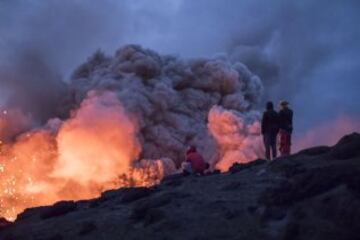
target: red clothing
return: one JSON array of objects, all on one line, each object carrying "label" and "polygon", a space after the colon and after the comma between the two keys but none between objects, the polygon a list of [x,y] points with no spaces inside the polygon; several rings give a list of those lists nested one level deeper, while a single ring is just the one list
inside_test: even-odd
[{"label": "red clothing", "polygon": [[192,170],[194,173],[198,173],[202,174],[206,169],[206,164],[203,158],[199,153],[195,152],[187,152],[186,155],[186,161],[190,162],[191,164]]},{"label": "red clothing", "polygon": [[291,149],[291,134],[286,131],[282,130],[280,130],[279,135],[279,151],[281,156],[285,156],[290,155]]}]

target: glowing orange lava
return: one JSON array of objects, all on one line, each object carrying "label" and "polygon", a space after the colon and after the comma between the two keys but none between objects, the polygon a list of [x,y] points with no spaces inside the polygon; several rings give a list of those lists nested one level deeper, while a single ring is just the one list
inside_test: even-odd
[{"label": "glowing orange lava", "polygon": [[[14,220],[18,214],[26,208],[51,204],[60,200],[72,200],[87,199],[97,197],[103,191],[124,186],[149,186],[157,183],[165,174],[166,161],[160,160],[147,160],[135,161],[142,150],[137,139],[137,126],[128,116],[114,94],[109,92],[101,93],[92,92],[68,120],[64,121],[56,119],[50,120],[46,126],[31,131],[21,135],[14,142],[0,145],[0,215],[10,220]],[[6,129],[1,129],[3,133]]]}]

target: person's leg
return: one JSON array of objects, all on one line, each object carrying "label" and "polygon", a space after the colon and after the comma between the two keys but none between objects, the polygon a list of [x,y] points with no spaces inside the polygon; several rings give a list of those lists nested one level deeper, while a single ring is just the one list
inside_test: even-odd
[{"label": "person's leg", "polygon": [[277,152],[276,139],[277,135],[276,134],[272,134],[271,139],[271,143],[272,157],[274,160],[277,156]]},{"label": "person's leg", "polygon": [[289,134],[289,146],[288,150],[289,156],[291,153],[291,144],[292,146],[291,138],[291,134]]},{"label": "person's leg", "polygon": [[270,160],[270,147],[269,140],[269,136],[268,134],[264,134],[263,137],[264,144],[265,148],[265,158],[268,160]]},{"label": "person's leg", "polygon": [[286,141],[284,133],[282,130],[280,130],[279,135],[279,150],[280,156],[284,156],[285,154],[286,142],[284,141]]},{"label": "person's leg", "polygon": [[287,133],[286,136],[286,144],[285,153],[286,155],[290,155],[291,149],[290,151],[291,145],[291,134]]}]

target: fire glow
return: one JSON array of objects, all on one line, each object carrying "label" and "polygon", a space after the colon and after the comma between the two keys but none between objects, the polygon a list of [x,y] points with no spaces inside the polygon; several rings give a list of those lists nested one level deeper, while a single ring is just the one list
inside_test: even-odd
[{"label": "fire glow", "polygon": [[[0,162],[2,171],[0,177],[0,215],[12,220],[26,208],[51,204],[57,201],[85,199],[97,197],[102,191],[127,186],[150,186],[156,184],[166,175],[176,172],[175,163],[178,167],[184,159],[185,148],[190,145],[195,145],[211,167],[225,171],[235,162],[248,162],[263,155],[260,131],[260,113],[253,108],[260,102],[263,91],[263,86],[260,78],[251,72],[243,63],[222,57],[190,59],[186,60],[168,55],[161,55],[152,50],[135,45],[126,45],[110,56],[98,51],[75,70],[65,89],[53,91],[62,96],[50,110],[44,108],[45,116],[59,116],[70,111],[70,117],[66,120],[50,119],[45,126],[36,128],[43,120],[26,107],[21,110],[9,108],[4,116],[7,121],[0,121],[0,138],[6,143],[1,146]],[[52,113],[54,107],[59,108],[59,112]]]},{"label": "fire glow", "polygon": [[51,204],[60,200],[72,200],[87,199],[97,197],[103,191],[124,186],[150,186],[157,183],[168,171],[174,171],[175,167],[167,160],[143,160],[136,162],[141,151],[141,147],[137,139],[137,126],[127,115],[114,94],[107,92],[101,94],[92,92],[82,103],[79,109],[73,112],[71,118],[63,122],[58,119],[51,119],[46,126],[21,135],[16,140],[12,145],[2,143],[0,157],[0,215],[10,220],[14,220],[18,214],[26,208]]},{"label": "fire glow", "polygon": [[[176,171],[174,161],[168,158],[154,159],[139,159],[143,147],[138,137],[139,131],[136,119],[125,110],[115,93],[109,91],[105,92],[90,91],[87,97],[83,100],[78,109],[72,111],[70,118],[66,120],[52,119],[44,126],[20,135],[14,140],[8,140],[0,143],[0,216],[4,217],[9,220],[14,220],[18,214],[27,208],[52,204],[61,200],[77,200],[94,198],[99,196],[101,192],[121,187],[138,186],[151,186],[159,183],[163,177]],[[219,106],[213,106],[208,113],[208,133],[216,143],[214,161],[207,159],[213,167],[225,172],[235,162],[248,162],[262,156],[263,152],[260,134],[260,126],[257,114],[242,114],[227,110]],[[15,122],[14,126],[26,126],[27,117],[17,111],[9,111],[3,112],[4,117],[0,119],[0,136],[4,139],[20,129],[13,127],[10,123]],[[341,118],[330,125],[334,130],[337,125],[337,135],[341,136],[358,127],[350,118]],[[309,140],[317,139],[312,135],[307,134],[299,140],[295,138],[295,149],[305,142],[309,144]],[[330,127],[321,127],[312,131],[323,132]],[[313,145],[327,142],[320,140]]]}]

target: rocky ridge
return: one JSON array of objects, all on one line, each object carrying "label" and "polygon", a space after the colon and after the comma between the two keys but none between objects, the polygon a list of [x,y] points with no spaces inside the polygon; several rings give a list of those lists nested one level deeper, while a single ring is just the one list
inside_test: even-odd
[{"label": "rocky ridge", "polygon": [[14,223],[0,222],[0,239],[9,240],[23,240],[108,239],[188,239],[192,240],[211,239],[282,239],[287,240],[308,239],[360,239],[358,235],[360,227],[360,134],[355,133],[343,137],[334,147],[320,146],[304,150],[285,158],[279,158],[273,161],[257,160],[247,164],[234,164],[227,173],[219,173],[202,176],[187,176],[173,175],[163,180],[161,184],[152,188],[129,188],[109,191],[105,192],[97,199],[76,202],[70,201],[59,202],[51,206],[28,209],[18,216]]}]

